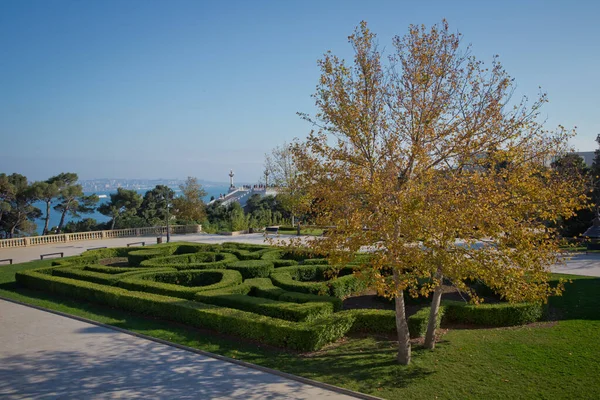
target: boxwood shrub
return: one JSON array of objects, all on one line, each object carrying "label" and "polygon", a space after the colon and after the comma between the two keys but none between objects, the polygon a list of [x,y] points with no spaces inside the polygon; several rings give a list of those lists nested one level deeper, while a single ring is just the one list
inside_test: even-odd
[{"label": "boxwood shrub", "polygon": [[460,323],[484,326],[502,327],[522,325],[532,323],[540,320],[543,315],[543,305],[539,303],[509,303],[485,304],[475,305],[458,302],[444,301],[443,303],[446,309],[444,322],[451,323]]},{"label": "boxwood shrub", "polygon": [[165,256],[172,253],[170,252],[175,250],[174,249],[165,247],[161,248],[154,248],[139,250],[132,251],[127,255],[129,266],[139,266],[143,261],[148,260],[152,258],[161,257]]},{"label": "boxwood shrub", "polygon": [[224,290],[200,292],[196,293],[195,299],[200,302],[238,309],[285,320],[292,321],[311,321],[331,314],[335,311],[333,305],[329,302],[309,302],[300,304],[298,303],[280,301],[262,297],[255,297],[240,293],[239,287],[236,287],[232,290],[224,289]]},{"label": "boxwood shrub", "polygon": [[298,265],[298,262],[294,260],[287,260],[279,259],[275,259],[273,260],[268,260],[271,261],[273,263],[275,268],[285,267],[289,266],[293,266]]},{"label": "boxwood shrub", "polygon": [[281,259],[283,255],[283,251],[281,250],[268,250],[270,251],[262,252],[261,259],[264,260],[270,261],[279,260]]},{"label": "boxwood shrub", "polygon": [[250,293],[253,296],[269,298],[269,299],[295,303],[322,302],[327,302],[331,304],[335,312],[339,311],[342,307],[342,302],[339,298],[328,296],[322,296],[313,294],[296,292],[292,291],[287,291],[279,287],[273,285],[272,281],[267,278],[256,278],[247,280],[243,283],[251,288]]},{"label": "boxwood shrub", "polygon": [[264,260],[246,260],[242,261],[227,263],[227,268],[233,270],[239,271],[244,279],[255,278],[268,277],[273,270],[274,272],[274,266],[272,262]]},{"label": "boxwood shrub", "polygon": [[149,292],[169,296],[193,299],[196,292],[219,289],[240,284],[242,282],[242,278],[239,272],[231,270],[190,270],[188,271],[164,272],[153,272],[143,273],[117,281],[118,286],[129,290]]},{"label": "boxwood shrub", "polygon": [[323,258],[315,258],[311,259],[305,259],[302,261],[302,265],[327,265],[329,264],[327,259]]},{"label": "boxwood shrub", "polygon": [[[146,273],[149,271],[138,268],[134,268],[129,271],[125,271],[115,274],[99,272],[92,267],[91,269],[87,266],[70,266],[66,267],[56,268],[52,270],[52,275],[57,276],[75,279],[107,285],[114,285],[121,280],[130,277]],[[176,271],[171,268],[163,268],[158,270],[153,270],[153,272],[163,271]]]},{"label": "boxwood shrub", "polygon": [[333,270],[330,266],[324,265],[298,265],[300,266],[286,267],[279,268],[271,274],[271,278],[274,284],[287,290],[322,295],[330,295],[341,299],[353,294],[363,291],[366,287],[365,282],[352,275],[353,269],[350,267],[345,267],[338,271],[338,277],[330,279],[328,273]]},{"label": "boxwood shrub", "polygon": [[257,260],[261,259],[262,253],[249,251],[250,250],[236,249],[224,249],[223,251],[233,254],[240,260]]},{"label": "boxwood shrub", "polygon": [[16,277],[18,283],[30,288],[48,291],[73,298],[84,300],[177,322],[263,342],[275,346],[301,351],[317,351],[325,345],[342,337],[353,325],[353,315],[337,313],[311,322],[292,322],[238,310],[149,293],[129,291],[119,287],[114,287],[48,275],[37,270],[17,272]]},{"label": "boxwood shrub", "polygon": [[[353,316],[354,322],[350,332],[362,332],[371,333],[392,334],[397,332],[396,324],[395,311],[391,310],[365,309],[354,309],[340,312],[343,313],[348,313]],[[411,338],[416,338],[425,336],[429,319],[430,307],[425,307],[415,313],[407,318],[409,333]],[[444,314],[444,307],[440,307],[437,320],[436,329],[440,327],[441,320]]]},{"label": "boxwood shrub", "polygon": [[207,252],[199,252],[197,253],[151,258],[153,259],[142,261],[141,266],[150,268],[165,267],[166,266],[175,268],[179,270],[190,269],[217,269],[224,268],[227,263],[236,261],[238,260],[236,256],[229,253]]}]

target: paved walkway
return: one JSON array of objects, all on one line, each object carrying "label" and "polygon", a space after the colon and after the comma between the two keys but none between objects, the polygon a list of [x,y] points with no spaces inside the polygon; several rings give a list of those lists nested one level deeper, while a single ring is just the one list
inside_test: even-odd
[{"label": "paved walkway", "polygon": [[[102,247],[124,247],[131,243],[144,241],[147,245],[156,244],[156,236],[142,236],[140,237],[131,237],[111,239],[104,239],[81,241],[25,247],[0,249],[0,259],[13,259],[13,263],[19,263],[36,260],[39,260],[41,254],[63,252],[65,257],[79,254],[91,248]],[[182,241],[205,243],[242,242],[246,243],[265,244],[265,235],[260,233],[233,236],[199,233],[201,234],[185,234],[171,235],[171,242]],[[280,235],[279,239],[283,240],[293,237],[292,235]],[[270,235],[269,238],[277,239],[276,236]],[[163,236],[163,242],[166,242],[166,236]]]},{"label": "paved walkway", "polygon": [[[64,252],[65,257],[79,254],[90,248],[99,247],[124,247],[129,243],[145,241],[147,245],[156,243],[156,236],[133,237],[113,239],[93,240],[51,245],[45,245],[6,249],[0,249],[0,259],[12,258],[14,263],[20,263],[40,259],[41,254]],[[551,268],[553,272],[600,277],[600,253],[594,253],[586,254],[580,253],[575,255],[563,265],[558,265]],[[171,235],[171,241],[185,241],[203,243],[239,242],[259,244],[265,244],[265,238],[263,234],[250,234],[235,236],[230,236],[200,233],[202,234]],[[284,241],[295,236],[291,235],[280,235],[278,239]],[[307,241],[313,237],[305,237]],[[277,237],[269,236],[276,239]]]},{"label": "paved walkway", "polygon": [[0,299],[0,399],[41,398],[82,399],[129,398],[176,399],[317,399],[338,400],[355,398],[269,373],[223,361],[106,328],[9,302]]}]

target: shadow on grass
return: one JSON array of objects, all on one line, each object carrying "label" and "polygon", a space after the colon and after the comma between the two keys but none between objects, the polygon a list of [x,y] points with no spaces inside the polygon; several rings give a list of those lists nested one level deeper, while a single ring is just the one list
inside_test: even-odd
[{"label": "shadow on grass", "polygon": [[549,319],[554,320],[570,320],[574,319],[591,320],[600,320],[600,278],[580,278],[573,279],[571,283],[566,283],[564,293],[560,296],[551,297],[549,300]]}]

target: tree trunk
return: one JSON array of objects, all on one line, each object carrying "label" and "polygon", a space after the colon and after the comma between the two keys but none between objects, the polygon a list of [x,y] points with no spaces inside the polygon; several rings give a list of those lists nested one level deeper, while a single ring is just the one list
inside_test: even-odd
[{"label": "tree trunk", "polygon": [[[399,290],[399,295],[395,297],[395,302],[396,324],[398,339],[398,348],[397,361],[403,365],[409,365],[411,358],[411,352],[410,335],[406,318],[406,314],[404,300],[404,294],[402,290]],[[398,286],[398,272],[394,270],[394,279]]]},{"label": "tree trunk", "polygon": [[57,230],[57,234],[60,233],[61,233],[64,223],[67,211],[66,209],[64,210],[63,210],[59,224]]},{"label": "tree trunk", "polygon": [[116,221],[116,216],[114,216],[111,223],[111,227],[110,230],[114,230],[115,225]]},{"label": "tree trunk", "polygon": [[48,234],[48,230],[49,224],[50,214],[49,216],[51,202],[47,200],[46,205],[46,214],[44,227],[42,235],[46,235]]},{"label": "tree trunk", "polygon": [[428,323],[428,325],[424,344],[427,349],[433,350],[435,347],[435,335],[442,293],[442,286],[443,276],[439,268],[436,274],[436,279],[440,280],[438,285],[434,291],[433,296]]}]

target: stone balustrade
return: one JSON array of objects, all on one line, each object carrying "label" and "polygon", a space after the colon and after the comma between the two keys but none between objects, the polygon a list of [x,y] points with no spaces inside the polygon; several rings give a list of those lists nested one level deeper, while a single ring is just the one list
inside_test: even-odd
[{"label": "stone balustrade", "polygon": [[[155,227],[148,227],[110,230],[86,232],[70,233],[39,236],[34,236],[0,240],[0,249],[5,248],[11,248],[60,243],[65,243],[73,241],[118,238],[125,237],[146,236],[166,234],[167,230],[167,226],[159,226]],[[170,233],[175,234],[198,233],[202,231],[201,225],[170,225]]]}]

